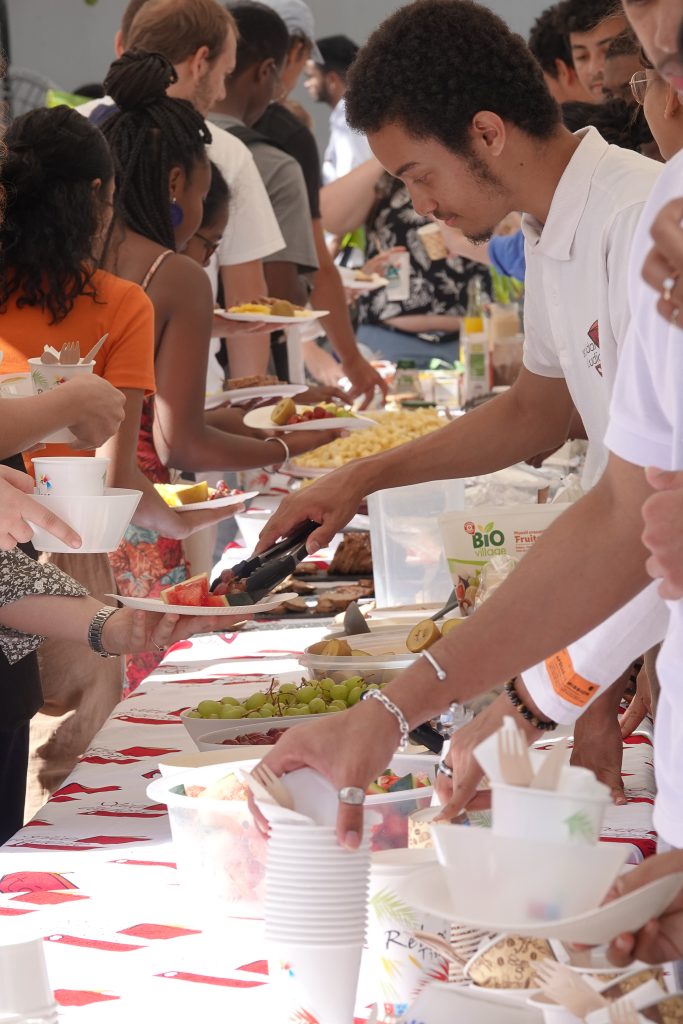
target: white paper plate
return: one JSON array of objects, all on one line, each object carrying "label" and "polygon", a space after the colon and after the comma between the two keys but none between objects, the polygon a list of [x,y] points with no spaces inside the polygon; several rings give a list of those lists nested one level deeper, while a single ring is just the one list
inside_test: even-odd
[{"label": "white paper plate", "polygon": [[168,605],[159,599],[137,598],[113,594],[104,595],[117,599],[123,606],[138,610],[149,611],[159,613],[171,613],[183,615],[210,616],[230,616],[234,618],[243,615],[250,615],[256,612],[264,612],[280,605],[285,601],[290,600],[297,596],[294,592],[269,596],[252,605],[241,605],[217,607],[194,607],[178,605]]},{"label": "white paper plate", "polygon": [[367,292],[371,292],[386,287],[388,280],[383,277],[377,277],[373,282],[356,280],[354,276],[357,271],[344,267],[338,267],[342,282],[345,288],[352,291]]},{"label": "white paper plate", "polygon": [[576,916],[552,921],[528,921],[504,922],[499,919],[488,920],[469,917],[459,914],[445,880],[443,867],[437,866],[416,874],[411,881],[411,903],[419,909],[485,931],[532,936],[588,945],[600,945],[608,943],[620,933],[636,931],[652,918],[656,917],[667,907],[683,885],[683,873],[668,875],[606,905]]},{"label": "white paper plate", "polygon": [[220,508],[226,508],[243,504],[257,496],[260,492],[246,492],[243,494],[230,495],[220,498],[176,506],[170,506],[174,511],[181,512]]},{"label": "white paper plate", "polygon": [[326,475],[339,467],[321,468],[307,468],[298,466],[293,461],[286,464],[280,471],[296,479],[315,479]]},{"label": "white paper plate", "polygon": [[256,399],[291,397],[304,392],[308,389],[308,385],[304,383],[295,384],[289,383],[285,383],[278,385],[266,385],[227,390],[206,396],[205,410],[213,409],[225,404],[235,404]]},{"label": "white paper plate", "polygon": [[215,315],[229,321],[246,322],[257,322],[287,326],[298,325],[326,317],[330,311],[322,310],[307,310],[305,316],[299,316],[293,317],[254,313],[233,313],[223,310],[215,310]]},{"label": "white paper plate", "polygon": [[[272,406],[254,409],[246,414],[243,421],[245,425],[253,429],[281,431],[328,430],[363,430],[377,425],[373,420],[358,416],[350,416],[311,420],[293,425],[277,425],[271,420]],[[298,411],[303,407],[296,407]]]}]

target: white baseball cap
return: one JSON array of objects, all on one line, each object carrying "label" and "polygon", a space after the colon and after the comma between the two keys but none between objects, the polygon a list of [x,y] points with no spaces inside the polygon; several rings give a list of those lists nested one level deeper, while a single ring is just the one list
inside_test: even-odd
[{"label": "white baseball cap", "polygon": [[315,63],[324,64],[322,55],[317,45],[313,13],[304,0],[264,0],[267,6],[271,7],[284,21],[291,35],[299,33],[307,38],[312,45],[311,58]]}]

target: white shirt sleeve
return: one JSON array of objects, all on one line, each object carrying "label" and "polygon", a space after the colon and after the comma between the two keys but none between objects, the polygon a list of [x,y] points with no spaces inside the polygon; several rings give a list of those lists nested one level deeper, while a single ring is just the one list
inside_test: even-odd
[{"label": "white shirt sleeve", "polygon": [[559,723],[573,723],[599,695],[617,679],[636,658],[664,639],[669,621],[669,608],[658,592],[659,581],[653,581],[640,594],[594,629],[564,650],[523,673],[522,678],[535,705],[549,718]]}]

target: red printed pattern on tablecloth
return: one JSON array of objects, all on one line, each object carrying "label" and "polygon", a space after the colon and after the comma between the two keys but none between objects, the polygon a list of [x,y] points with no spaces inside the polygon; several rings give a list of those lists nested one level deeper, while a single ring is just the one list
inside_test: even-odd
[{"label": "red printed pattern on tablecloth", "polygon": [[111,750],[103,748],[91,748],[81,759],[80,763],[97,764],[116,764],[127,765],[144,758],[154,758],[173,753],[182,753],[178,748],[161,748],[133,746],[119,750]]},{"label": "red printed pattern on tablecloth", "polygon": [[57,1004],[63,1007],[80,1007],[106,1001],[119,1000],[120,996],[112,994],[84,990],[54,989],[54,996]]},{"label": "red printed pattern on tablecloth", "polygon": [[110,785],[99,787],[92,787],[84,786],[78,783],[69,783],[54,792],[47,802],[72,802],[77,796],[86,795],[92,795],[107,792],[119,791],[121,787],[117,785]]},{"label": "red printed pattern on tablecloth", "polygon": [[132,937],[150,940],[167,940],[180,937],[202,934],[200,930],[179,927],[175,926],[153,924],[149,923],[147,924],[140,924],[124,929],[119,930],[119,934],[128,935]]},{"label": "red printed pattern on tablecloth", "polygon": [[231,988],[248,988],[257,987],[265,983],[261,981],[250,981],[234,978],[224,978],[213,976],[207,976],[188,972],[176,971],[169,971],[155,976],[169,979],[201,984]]},{"label": "red printed pattern on tablecloth", "polygon": [[30,836],[23,838],[16,839],[7,843],[7,847],[33,849],[73,850],[84,851],[100,846],[119,845],[128,845],[134,843],[150,842],[151,836],[98,836],[80,839],[46,836],[34,837]]},{"label": "red printed pattern on tablecloth", "polygon": [[65,934],[53,934],[45,937],[45,941],[48,942],[72,946],[92,949],[107,952],[129,952],[147,948],[145,946],[139,945],[115,942]]},{"label": "red printed pattern on tablecloth", "polygon": [[118,803],[111,804],[101,804],[95,807],[79,810],[78,814],[84,816],[96,816],[122,818],[159,818],[167,815],[167,809],[166,804],[141,805]]},{"label": "red printed pattern on tablecloth", "polygon": [[46,906],[55,905],[82,900],[90,899],[89,896],[79,893],[67,892],[63,891],[39,891],[17,895],[12,900]]},{"label": "red printed pattern on tablecloth", "polygon": [[26,892],[55,891],[62,889],[72,890],[78,888],[75,883],[61,874],[49,872],[20,871],[9,873],[0,877],[0,893],[19,892]]}]

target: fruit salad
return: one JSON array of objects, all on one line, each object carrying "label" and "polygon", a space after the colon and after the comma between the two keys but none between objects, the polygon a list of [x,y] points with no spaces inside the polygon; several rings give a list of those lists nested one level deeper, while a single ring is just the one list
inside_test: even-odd
[{"label": "fruit salad", "polygon": [[280,426],[290,426],[302,423],[326,419],[355,418],[355,414],[348,408],[334,403],[321,403],[315,406],[297,406],[291,398],[287,397],[283,399],[273,407],[271,418],[272,422]]},{"label": "fruit salad", "polygon": [[276,684],[275,679],[266,691],[257,691],[242,699],[226,696],[219,700],[202,700],[186,716],[192,718],[235,720],[245,718],[265,718],[336,713],[356,704],[366,690],[379,688],[374,684],[368,686],[361,676],[353,676],[341,682],[335,682],[330,678],[303,680],[300,684],[292,683]]},{"label": "fruit salad", "polygon": [[166,588],[160,592],[160,598],[165,604],[192,607],[224,607],[228,605],[227,597],[223,594],[212,594],[209,589],[209,579],[207,573],[202,573],[173,586]]}]

